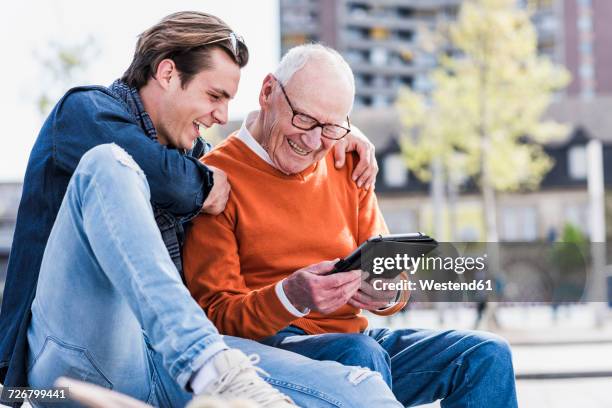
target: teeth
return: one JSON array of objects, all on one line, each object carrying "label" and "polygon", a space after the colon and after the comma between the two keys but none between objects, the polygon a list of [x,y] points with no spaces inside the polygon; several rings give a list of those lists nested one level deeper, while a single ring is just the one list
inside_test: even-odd
[{"label": "teeth", "polygon": [[302,149],[298,146],[292,141],[288,139],[287,138],[288,143],[293,150],[295,151],[299,154],[304,156],[308,154],[309,152]]}]

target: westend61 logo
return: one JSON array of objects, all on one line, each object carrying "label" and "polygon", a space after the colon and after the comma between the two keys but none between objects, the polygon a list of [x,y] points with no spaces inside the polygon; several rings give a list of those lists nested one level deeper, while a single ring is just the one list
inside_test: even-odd
[{"label": "westend61 logo", "polygon": [[464,257],[456,257],[426,256],[424,253],[416,257],[405,254],[395,254],[395,257],[377,257],[373,258],[372,267],[372,273],[376,275],[380,275],[390,270],[406,271],[413,276],[417,270],[426,271],[452,271],[458,274],[462,274],[468,271],[484,270],[486,267],[485,262],[487,255],[475,257],[468,256]]}]

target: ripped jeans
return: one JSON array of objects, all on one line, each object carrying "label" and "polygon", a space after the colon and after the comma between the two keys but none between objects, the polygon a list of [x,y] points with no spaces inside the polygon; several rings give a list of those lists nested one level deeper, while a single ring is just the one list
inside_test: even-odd
[{"label": "ripped jeans", "polygon": [[[259,366],[268,372],[267,381],[292,398],[302,407],[401,407],[380,375],[370,376],[357,384],[348,380],[356,370],[334,362],[321,362],[245,339],[221,336],[188,292],[166,250],[152,213],[149,187],[144,173],[128,154],[116,145],[96,146],[84,155],[71,179],[45,250],[28,330],[28,379],[30,387],[50,388],[57,377],[66,376],[94,383],[126,394],[158,407],[183,407],[193,396],[187,392],[189,378],[214,354],[228,346],[240,349],[248,354],[257,353],[262,358]],[[54,407],[70,405],[53,403]]]},{"label": "ripped jeans", "polygon": [[[294,352],[313,359],[337,361],[345,365],[363,367],[380,373],[399,401],[405,406],[421,405],[441,399],[441,406],[445,408],[517,408],[514,374],[509,344],[500,337],[490,333],[474,331],[440,331],[413,329],[398,330],[380,329],[368,329],[362,334],[350,334],[334,333],[318,335],[306,335],[303,330],[290,325],[273,336],[262,340],[263,344]],[[360,374],[350,373],[348,379],[356,385],[367,376],[367,371]]]}]

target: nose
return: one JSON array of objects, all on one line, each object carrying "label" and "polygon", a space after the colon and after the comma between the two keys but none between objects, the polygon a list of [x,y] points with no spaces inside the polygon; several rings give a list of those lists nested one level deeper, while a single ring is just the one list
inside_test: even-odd
[{"label": "nose", "polygon": [[212,113],[213,118],[216,123],[222,125],[226,124],[228,119],[228,102],[226,101],[218,106]]},{"label": "nose", "polygon": [[322,130],[321,127],[316,127],[309,131],[304,132],[301,139],[303,144],[310,150],[318,150],[321,146],[322,143],[321,138],[322,138],[321,133]]}]

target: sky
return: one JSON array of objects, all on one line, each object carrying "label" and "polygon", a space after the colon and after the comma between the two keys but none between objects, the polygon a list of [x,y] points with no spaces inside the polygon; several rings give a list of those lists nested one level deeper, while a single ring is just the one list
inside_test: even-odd
[{"label": "sky", "polygon": [[267,73],[273,71],[280,58],[278,0],[245,1],[241,0],[199,0],[151,1],[109,0],[94,2],[67,0],[23,0],[3,3],[0,14],[0,46],[4,57],[0,65],[0,76],[3,80],[2,93],[0,100],[0,142],[0,182],[22,181],[29,154],[44,119],[38,111],[36,101],[44,90],[53,89],[47,66],[41,62],[41,57],[49,53],[51,44],[58,43],[67,46],[79,45],[89,37],[94,39],[97,51],[90,65],[74,85],[89,84],[108,85],[125,71],[132,58],[137,35],[170,13],[183,10],[205,11],[220,17],[245,39],[250,51],[249,63],[243,70],[237,97],[230,104],[230,119],[241,119],[247,113],[257,107],[257,96],[261,82]]}]

